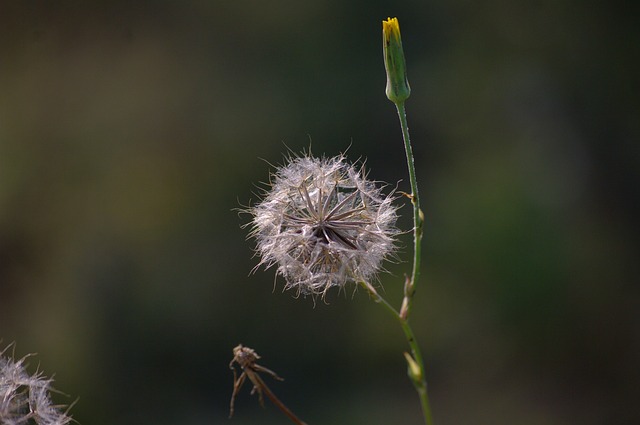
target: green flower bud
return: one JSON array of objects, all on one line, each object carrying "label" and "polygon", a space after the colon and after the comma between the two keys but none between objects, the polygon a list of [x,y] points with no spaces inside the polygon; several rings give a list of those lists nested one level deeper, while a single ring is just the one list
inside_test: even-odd
[{"label": "green flower bud", "polygon": [[406,74],[406,65],[402,45],[399,24],[397,18],[388,18],[387,21],[383,21],[383,48],[384,60],[387,77],[386,94],[389,99],[396,104],[404,102],[410,96],[410,88]]},{"label": "green flower bud", "polygon": [[407,362],[407,373],[409,377],[417,386],[421,386],[424,376],[422,370],[418,364],[414,359],[409,353],[405,352],[404,355]]}]

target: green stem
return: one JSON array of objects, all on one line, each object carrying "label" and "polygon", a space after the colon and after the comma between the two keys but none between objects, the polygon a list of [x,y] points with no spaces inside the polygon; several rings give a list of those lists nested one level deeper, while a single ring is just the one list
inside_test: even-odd
[{"label": "green stem", "polygon": [[420,207],[420,202],[418,190],[414,159],[406,116],[404,102],[395,103],[396,106],[402,130],[411,189],[412,192],[410,196],[413,207],[414,255],[411,277],[405,289],[406,311],[402,312],[404,317],[408,319],[411,309],[412,299],[415,292],[415,286],[420,274],[421,246],[422,236],[423,216]]},{"label": "green stem", "polygon": [[412,380],[420,398],[426,425],[431,425],[432,421],[430,405],[427,390],[424,361],[418,344],[409,322],[413,297],[415,293],[415,286],[420,275],[421,253],[421,247],[423,232],[423,215],[420,208],[420,204],[413,152],[411,144],[404,102],[395,102],[400,122],[404,143],[411,189],[410,197],[413,207],[414,256],[411,277],[405,283],[403,304],[398,317],[410,347],[413,358],[419,369],[417,376],[413,376]]},{"label": "green stem", "polygon": [[427,387],[425,377],[425,370],[423,358],[415,335],[407,319],[403,318],[397,310],[384,298],[380,295],[373,286],[366,282],[360,282],[360,285],[364,287],[374,299],[375,302],[381,304],[400,324],[410,347],[411,353],[413,359],[419,367],[419,377],[415,379],[412,376],[412,381],[419,395],[426,425],[432,425],[431,409],[427,391]]},{"label": "green stem", "polygon": [[409,322],[399,317],[401,325],[411,349],[412,356],[419,368],[420,379],[412,379],[413,382],[420,399],[426,425],[432,425],[432,420],[430,403],[427,391],[427,386],[425,376],[425,366],[419,346]]}]

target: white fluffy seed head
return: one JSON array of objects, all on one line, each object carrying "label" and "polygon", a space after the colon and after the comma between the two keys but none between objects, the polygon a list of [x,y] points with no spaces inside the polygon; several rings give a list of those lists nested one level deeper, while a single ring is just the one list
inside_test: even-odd
[{"label": "white fluffy seed head", "polygon": [[71,422],[72,418],[58,406],[53,405],[50,396],[52,379],[45,377],[39,373],[29,376],[24,365],[24,358],[16,361],[0,352],[0,425],[26,425],[30,424],[45,425],[65,425]]},{"label": "white fluffy seed head", "polygon": [[251,236],[256,239],[258,253],[261,259],[258,266],[277,267],[276,273],[286,280],[285,289],[294,289],[298,295],[324,296],[332,286],[342,288],[349,282],[371,281],[382,268],[382,262],[395,251],[397,209],[393,203],[393,195],[383,195],[381,186],[367,179],[362,167],[358,168],[348,163],[342,155],[327,159],[305,155],[288,158],[285,165],[276,169],[272,176],[270,185],[262,201],[248,211],[253,215]]}]

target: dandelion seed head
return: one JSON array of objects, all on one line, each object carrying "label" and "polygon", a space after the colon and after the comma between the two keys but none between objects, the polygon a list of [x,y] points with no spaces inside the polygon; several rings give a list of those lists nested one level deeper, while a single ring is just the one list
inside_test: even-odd
[{"label": "dandelion seed head", "polygon": [[44,376],[40,372],[29,376],[24,364],[25,358],[17,361],[5,355],[5,351],[0,351],[0,424],[5,425],[65,425],[71,422],[72,418],[58,406],[54,405],[50,398],[50,394],[53,390],[51,386],[53,380]]},{"label": "dandelion seed head", "polygon": [[292,289],[301,295],[324,296],[331,287],[343,288],[348,282],[370,281],[381,270],[383,261],[394,253],[395,247],[397,208],[393,205],[394,196],[382,194],[383,185],[367,179],[364,168],[347,163],[343,155],[331,158],[316,158],[309,155],[288,157],[285,165],[276,169],[262,201],[249,210],[253,216],[251,236],[255,238],[260,259],[258,266],[276,267],[276,274],[286,279],[285,290]]}]

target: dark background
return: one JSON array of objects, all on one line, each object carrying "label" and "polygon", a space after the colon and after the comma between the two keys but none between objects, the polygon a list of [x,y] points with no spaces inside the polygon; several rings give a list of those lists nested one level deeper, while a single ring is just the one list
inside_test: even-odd
[{"label": "dark background", "polygon": [[[366,158],[371,178],[409,189],[401,137],[393,105],[385,97],[380,22],[388,16],[399,17],[413,93],[407,104],[426,222],[423,275],[416,295],[413,322],[426,358],[436,424],[638,424],[640,328],[638,279],[640,194],[639,10],[633,2],[543,1],[256,1],[0,1],[0,6],[0,336],[3,345],[16,341],[16,357],[35,352],[30,369],[55,374],[58,402],[76,402],[72,414],[82,425],[287,423],[270,403],[263,411],[246,386],[238,400],[235,419],[227,420],[232,383],[230,350],[240,342],[258,350],[265,364],[287,379],[271,388],[309,424],[419,424],[419,402],[405,374],[405,341],[397,324],[362,292],[330,295],[327,305],[273,289],[273,271],[250,273],[257,261],[235,208],[255,201],[256,183],[268,180],[269,163],[280,163],[287,146],[297,153],[311,144],[315,154],[335,155],[347,149],[350,159]],[[411,238],[402,238],[404,263],[388,265],[392,274],[381,277],[388,299],[399,305],[404,271],[410,270]],[[411,207],[404,205],[400,225],[410,229]]]}]

